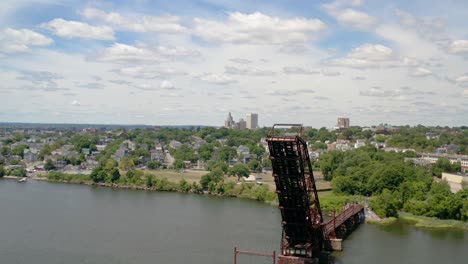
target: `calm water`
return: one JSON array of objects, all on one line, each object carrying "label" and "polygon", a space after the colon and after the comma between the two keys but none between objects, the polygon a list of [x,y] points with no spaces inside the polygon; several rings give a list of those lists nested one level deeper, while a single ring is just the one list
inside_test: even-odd
[{"label": "calm water", "polygon": [[[68,263],[72,264],[85,263],[232,263],[234,245],[242,249],[270,252],[279,248],[280,228],[280,216],[276,208],[252,201],[174,193],[134,191],[30,181],[22,184],[9,180],[0,180],[0,263]],[[345,251],[334,255],[334,262],[350,264],[399,263],[468,263],[468,233],[460,231],[430,231],[418,229],[400,223],[386,228],[369,225],[363,225],[348,238],[344,245]],[[241,258],[239,263],[269,263],[264,259]]]}]

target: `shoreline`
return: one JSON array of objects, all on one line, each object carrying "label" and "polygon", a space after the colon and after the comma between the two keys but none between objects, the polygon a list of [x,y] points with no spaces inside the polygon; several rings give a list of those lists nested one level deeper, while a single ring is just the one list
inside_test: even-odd
[{"label": "shoreline", "polygon": [[[439,230],[448,229],[454,229],[468,231],[468,222],[464,222],[462,221],[441,219],[415,215],[405,212],[400,212],[398,218],[393,217],[387,218],[381,218],[377,216],[371,211],[366,213],[374,214],[375,216],[367,218],[366,215],[366,223],[378,225],[382,226],[394,224],[398,221],[403,221],[418,228],[439,229]],[[258,202],[272,206],[278,206],[278,202],[272,202],[263,200],[259,200],[252,197],[241,195],[230,195],[213,193],[206,191],[201,192],[185,191],[177,189],[171,190],[158,190],[154,187],[141,186],[135,185],[124,185],[105,183],[98,183],[83,181],[79,182],[75,182],[60,180],[52,180],[45,177],[32,177],[34,178],[27,177],[31,180],[48,182],[53,183],[72,184],[79,185],[94,186],[117,189],[128,190],[151,191],[173,192],[186,193],[223,197],[245,199]],[[19,179],[15,176],[3,176],[2,179],[15,180]]]},{"label": "shoreline", "polygon": [[206,195],[220,197],[234,198],[245,199],[258,202],[272,206],[278,206],[277,202],[272,202],[259,200],[252,197],[240,195],[229,195],[223,194],[213,193],[206,191],[200,192],[188,191],[184,191],[179,189],[169,190],[159,190],[155,187],[151,187],[135,185],[124,185],[105,183],[98,183],[82,181],[80,182],[75,182],[60,180],[52,180],[45,177],[35,177],[29,179],[33,180],[54,183],[73,184],[78,185],[95,186],[107,188],[119,189],[126,190],[151,191],[158,192],[168,192],[189,193],[193,194]]}]

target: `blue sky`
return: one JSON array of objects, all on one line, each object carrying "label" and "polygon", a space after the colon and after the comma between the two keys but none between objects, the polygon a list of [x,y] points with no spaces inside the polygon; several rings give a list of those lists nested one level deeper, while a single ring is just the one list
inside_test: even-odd
[{"label": "blue sky", "polygon": [[232,112],[235,119],[244,118],[247,112],[258,112],[260,125],[270,125],[276,122],[297,122],[316,127],[333,126],[338,116],[349,116],[352,124],[365,125],[388,123],[399,125],[467,125],[468,119],[468,27],[464,12],[468,5],[462,1],[447,1],[428,4],[427,1],[341,0],[331,1],[230,1],[226,0],[184,1],[133,1],[7,0],[0,3],[0,96],[3,102],[0,106],[0,121],[78,123],[163,124],[177,125],[186,124],[221,125],[228,112]]}]

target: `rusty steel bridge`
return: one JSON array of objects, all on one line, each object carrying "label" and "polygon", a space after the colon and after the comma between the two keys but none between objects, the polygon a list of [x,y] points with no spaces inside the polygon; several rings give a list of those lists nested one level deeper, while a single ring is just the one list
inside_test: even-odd
[{"label": "rusty steel bridge", "polygon": [[[275,124],[267,139],[273,172],[282,220],[281,253],[278,258],[278,264],[289,264],[316,263],[323,250],[342,250],[341,241],[364,220],[364,206],[357,204],[349,204],[340,214],[336,215],[329,221],[324,223],[311,163],[306,142],[302,137],[302,124]],[[275,128],[280,127],[295,127],[299,130],[297,134],[275,135]]]}]

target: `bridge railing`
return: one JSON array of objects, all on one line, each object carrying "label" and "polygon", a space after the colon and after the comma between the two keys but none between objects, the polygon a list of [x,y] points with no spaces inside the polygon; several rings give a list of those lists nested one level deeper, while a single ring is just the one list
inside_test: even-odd
[{"label": "bridge railing", "polygon": [[328,237],[335,229],[341,225],[347,220],[352,217],[359,212],[364,208],[362,205],[358,204],[351,204],[343,211],[325,224],[324,223],[323,229],[324,237]]}]

